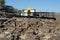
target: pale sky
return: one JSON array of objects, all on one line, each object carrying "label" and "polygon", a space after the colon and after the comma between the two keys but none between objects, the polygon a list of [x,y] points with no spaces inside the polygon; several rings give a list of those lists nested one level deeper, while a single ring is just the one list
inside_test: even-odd
[{"label": "pale sky", "polygon": [[60,0],[6,0],[6,5],[8,5],[12,6],[17,9],[26,9],[28,7],[36,9],[38,11],[43,11],[56,12],[60,12]]}]

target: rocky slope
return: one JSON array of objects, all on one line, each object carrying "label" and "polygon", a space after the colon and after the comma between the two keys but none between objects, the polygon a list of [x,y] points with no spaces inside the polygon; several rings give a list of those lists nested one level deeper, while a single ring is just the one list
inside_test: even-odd
[{"label": "rocky slope", "polygon": [[[0,28],[0,40],[59,40],[60,38],[60,26],[59,28],[58,24],[56,20],[49,19],[51,20],[47,19],[43,19],[37,18],[16,18],[13,20],[11,20],[7,22],[6,23],[4,26],[4,28]],[[2,36],[1,37],[1,35],[2,35]]]}]

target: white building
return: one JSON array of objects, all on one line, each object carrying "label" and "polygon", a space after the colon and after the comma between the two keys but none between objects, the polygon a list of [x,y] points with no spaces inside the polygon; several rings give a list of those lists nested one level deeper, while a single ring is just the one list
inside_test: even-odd
[{"label": "white building", "polygon": [[33,16],[33,13],[37,11],[36,10],[31,8],[26,8],[28,9],[23,9],[23,15],[26,16]]}]

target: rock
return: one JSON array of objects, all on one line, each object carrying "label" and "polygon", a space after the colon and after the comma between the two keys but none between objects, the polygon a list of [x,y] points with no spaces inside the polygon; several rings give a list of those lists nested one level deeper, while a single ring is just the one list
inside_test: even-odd
[{"label": "rock", "polygon": [[[38,19],[34,18],[15,18],[15,21],[12,17],[12,19],[8,21],[11,21],[6,23],[8,24],[3,25],[6,27],[2,28],[7,30],[0,31],[3,32],[5,32],[5,35],[7,35],[6,38],[8,40],[50,40],[55,38],[53,36],[55,35],[56,36],[60,34],[59,32],[60,32],[59,26],[58,28],[56,22],[57,21],[47,19],[43,19],[37,18]],[[4,34],[3,36],[0,36],[4,38]],[[2,34],[1,33],[1,35],[2,35]],[[52,39],[52,37],[53,37],[53,38]],[[58,40],[59,40],[59,39],[58,38]],[[2,30],[2,29],[1,29],[1,30]]]}]

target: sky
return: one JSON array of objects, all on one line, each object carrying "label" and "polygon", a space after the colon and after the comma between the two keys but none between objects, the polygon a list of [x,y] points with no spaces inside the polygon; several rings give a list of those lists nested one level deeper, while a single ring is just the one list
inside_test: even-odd
[{"label": "sky", "polygon": [[19,10],[25,9],[29,7],[35,9],[37,10],[35,11],[47,12],[60,12],[60,0],[4,0],[7,2],[4,4],[11,6],[12,6],[17,9],[21,9]]}]

